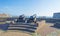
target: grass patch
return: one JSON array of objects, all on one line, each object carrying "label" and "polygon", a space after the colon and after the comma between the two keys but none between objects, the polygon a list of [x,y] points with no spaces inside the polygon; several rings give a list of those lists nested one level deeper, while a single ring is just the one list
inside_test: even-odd
[{"label": "grass patch", "polygon": [[0,24],[5,24],[7,22],[0,22]]}]

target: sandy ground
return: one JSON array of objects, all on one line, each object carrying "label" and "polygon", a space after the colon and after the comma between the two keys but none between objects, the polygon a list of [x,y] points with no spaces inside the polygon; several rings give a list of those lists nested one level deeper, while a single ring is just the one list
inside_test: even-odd
[{"label": "sandy ground", "polygon": [[[37,28],[36,33],[38,33],[38,35],[45,36],[60,36],[60,29],[58,29],[51,27],[50,26],[54,25],[50,23],[45,23],[45,21],[40,21],[42,22],[37,22],[39,23],[39,27]],[[33,36],[24,32],[18,31],[5,31],[7,32],[0,30],[0,36]]]},{"label": "sandy ground", "polygon": [[29,34],[24,32],[18,31],[4,31],[0,30],[0,36],[32,36]]},{"label": "sandy ground", "polygon": [[38,22],[39,24],[39,26],[37,30],[37,33],[41,35],[42,36],[60,36],[60,29],[57,29],[49,26],[53,26],[55,24],[49,23],[45,23],[45,21],[41,21],[43,22]]}]

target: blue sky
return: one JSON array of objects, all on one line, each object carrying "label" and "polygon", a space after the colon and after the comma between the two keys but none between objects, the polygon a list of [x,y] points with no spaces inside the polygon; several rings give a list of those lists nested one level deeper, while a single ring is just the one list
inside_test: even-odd
[{"label": "blue sky", "polygon": [[6,13],[12,15],[18,15],[25,14],[26,16],[34,14],[37,14],[37,16],[53,16],[53,13],[58,12],[60,12],[60,0],[0,0],[0,13]]}]

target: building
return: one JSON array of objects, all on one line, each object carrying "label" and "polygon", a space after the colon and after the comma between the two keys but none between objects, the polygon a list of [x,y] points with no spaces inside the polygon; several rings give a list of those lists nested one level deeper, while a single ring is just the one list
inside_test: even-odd
[{"label": "building", "polygon": [[6,17],[12,17],[10,15],[3,13],[4,14],[0,14],[0,18],[3,17],[3,18]]},{"label": "building", "polygon": [[53,18],[60,18],[60,13],[54,13],[53,16]]}]

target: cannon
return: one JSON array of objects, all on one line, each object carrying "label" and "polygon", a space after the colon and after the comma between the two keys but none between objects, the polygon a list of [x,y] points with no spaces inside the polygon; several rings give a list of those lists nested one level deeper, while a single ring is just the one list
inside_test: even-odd
[{"label": "cannon", "polygon": [[31,22],[36,23],[36,15],[35,14],[31,16],[30,17],[27,21],[27,23],[33,23]]},{"label": "cannon", "polygon": [[25,16],[24,15],[20,15],[16,22],[25,22]]}]

